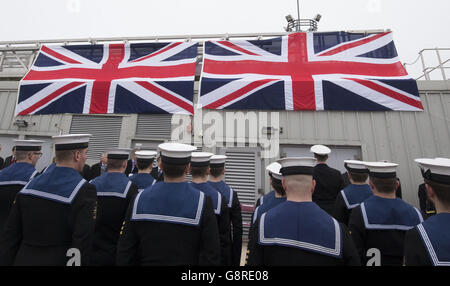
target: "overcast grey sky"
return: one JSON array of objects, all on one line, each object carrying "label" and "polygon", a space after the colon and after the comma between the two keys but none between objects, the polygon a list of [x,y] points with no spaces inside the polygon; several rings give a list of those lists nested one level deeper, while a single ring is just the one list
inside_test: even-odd
[{"label": "overcast grey sky", "polygon": [[[1,4],[2,10],[0,18],[0,41],[32,40],[74,38],[172,35],[236,33],[281,32],[286,24],[285,15],[290,14],[297,18],[297,0],[167,0],[161,1],[147,0],[5,0]],[[300,0],[300,10],[301,18],[313,18],[318,12],[323,16],[319,24],[319,31],[355,30],[366,29],[391,29],[394,33],[394,39],[402,62],[413,62],[422,48],[450,47],[450,0]],[[407,69],[415,78],[420,72],[420,62]],[[433,56],[429,61],[430,65],[438,62]],[[450,57],[450,53],[443,55],[446,59]]]}]

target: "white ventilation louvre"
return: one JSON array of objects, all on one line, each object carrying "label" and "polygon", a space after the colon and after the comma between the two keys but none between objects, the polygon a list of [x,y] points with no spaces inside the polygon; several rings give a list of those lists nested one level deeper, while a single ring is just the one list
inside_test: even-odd
[{"label": "white ventilation louvre", "polygon": [[[233,151],[232,149],[228,149],[225,154],[227,157],[225,168],[226,168],[225,178],[225,182],[238,193],[240,203],[242,204],[255,205],[255,196],[257,191],[256,174],[256,164],[257,152],[253,151]],[[243,228],[243,240],[248,237],[249,224],[251,221],[251,213],[242,212]]]},{"label": "white ventilation louvre", "polygon": [[137,125],[136,136],[139,137],[155,139],[171,139],[171,124],[172,114],[139,114],[138,116]]},{"label": "white ventilation louvre", "polygon": [[107,151],[108,149],[118,147],[121,129],[122,117],[112,116],[81,116],[74,115],[72,118],[70,133],[75,134],[86,133],[94,135],[90,139],[88,153],[88,159],[95,160],[100,160],[101,153]]}]

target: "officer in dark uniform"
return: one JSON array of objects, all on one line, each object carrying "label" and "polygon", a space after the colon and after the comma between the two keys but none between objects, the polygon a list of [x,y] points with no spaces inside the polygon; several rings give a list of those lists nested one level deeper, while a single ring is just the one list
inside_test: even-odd
[{"label": "officer in dark uniform", "polygon": [[156,181],[157,182],[164,181],[164,177],[161,168],[160,169],[161,161],[160,156],[157,156],[157,160],[155,166],[153,166],[151,173],[151,174]]},{"label": "officer in dark uniform", "polygon": [[11,156],[6,157],[3,164],[3,168],[5,168],[11,165],[16,162],[16,154],[15,156],[16,150],[14,145],[11,150],[12,154]]},{"label": "officer in dark uniform", "polygon": [[136,152],[136,160],[138,168],[138,173],[134,174],[129,177],[130,179],[138,188],[141,191],[155,183],[155,179],[151,174],[153,162],[155,157],[157,153],[154,151],[143,150]]},{"label": "officer in dark uniform", "polygon": [[96,198],[95,187],[82,178],[79,173],[85,164],[90,134],[72,134],[74,135],[53,136],[56,155],[56,167],[40,175],[29,182],[17,195],[0,239],[0,265],[88,265],[91,254],[91,248],[95,222]]},{"label": "officer in dark uniform", "polygon": [[138,173],[138,168],[136,160],[136,156],[135,152],[140,150],[140,144],[136,144],[136,146],[134,150],[133,150],[131,154],[131,158],[128,160],[127,165],[125,172],[125,173],[128,177],[130,174],[134,174]]},{"label": "officer in dark uniform", "polygon": [[345,160],[344,165],[347,170],[348,178],[351,183],[340,192],[336,200],[334,208],[333,217],[337,219],[340,222],[348,226],[348,222],[350,215],[351,211],[366,199],[372,195],[371,187],[367,184],[368,174],[368,170],[364,163],[364,162],[356,160]]},{"label": "officer in dark uniform", "polygon": [[360,261],[355,247],[345,226],[338,222],[312,201],[312,194],[314,190],[314,182],[312,175],[315,158],[300,157],[302,158],[285,158],[278,161],[282,167],[280,172],[283,176],[282,184],[286,192],[287,200],[264,213],[255,221],[256,225],[250,234],[248,265],[254,266],[265,265],[359,265]]},{"label": "officer in dark uniform", "polygon": [[165,175],[164,182],[159,182],[139,193],[129,207],[125,221],[123,225],[117,251],[117,265],[220,265],[220,247],[219,232],[211,198],[186,181],[192,151],[197,150],[193,146],[177,143],[164,143],[159,145],[162,169]]},{"label": "officer in dark uniform", "polygon": [[405,266],[450,266],[450,159],[442,158],[434,159],[415,159],[421,168],[422,173],[425,182],[428,195],[436,207],[437,214],[432,216],[406,233],[405,241],[404,262]]},{"label": "officer in dark uniform", "polygon": [[35,168],[37,162],[42,154],[41,149],[43,141],[33,140],[14,140],[16,149],[16,154],[17,162],[0,171],[0,232],[3,228],[3,226],[9,214],[12,204],[17,193],[34,177],[39,173]]},{"label": "officer in dark uniform", "polygon": [[135,197],[138,192],[138,187],[130,181],[124,173],[130,153],[130,149],[116,148],[107,152],[107,159],[108,171],[90,182],[96,187],[97,193],[97,216],[95,228],[93,248],[93,265],[108,266],[115,265],[117,244],[121,227],[130,201]]},{"label": "officer in dark uniform", "polygon": [[239,266],[241,257],[243,228],[242,223],[242,216],[240,204],[237,192],[235,191],[223,181],[225,173],[225,163],[227,156],[223,155],[212,155],[210,162],[210,174],[208,183],[219,191],[225,198],[230,217],[231,229],[230,236],[231,244],[231,266]]},{"label": "officer in dark uniform", "polygon": [[190,165],[190,172],[192,176],[192,183],[193,187],[201,191],[212,200],[213,206],[217,221],[219,232],[221,248],[221,265],[226,266],[231,265],[231,242],[230,219],[229,211],[226,198],[216,189],[208,183],[208,177],[210,170],[210,159],[213,154],[208,152],[193,152]]},{"label": "officer in dark uniform", "polygon": [[89,176],[90,180],[92,180],[97,177],[101,175],[106,172],[107,172],[107,152],[103,152],[101,155],[101,161],[95,164],[90,168],[90,172]]},{"label": "officer in dark uniform", "polygon": [[313,145],[310,149],[317,161],[317,163],[313,171],[313,177],[316,182],[316,184],[312,199],[318,206],[325,210],[328,214],[332,215],[334,207],[335,202],[338,194],[344,188],[344,184],[341,173],[337,170],[330,167],[325,163],[328,158],[328,154],[332,152],[329,148],[323,145]]},{"label": "officer in dark uniform", "polygon": [[369,170],[369,183],[374,195],[367,199],[353,210],[350,216],[349,224],[349,228],[361,258],[362,264],[368,266],[389,265],[393,266],[402,264],[404,244],[404,239],[406,231],[423,221],[420,211],[405,202],[399,198],[396,198],[395,191],[398,186],[398,182],[396,178],[396,169],[398,165],[394,163],[376,162],[364,162]]}]

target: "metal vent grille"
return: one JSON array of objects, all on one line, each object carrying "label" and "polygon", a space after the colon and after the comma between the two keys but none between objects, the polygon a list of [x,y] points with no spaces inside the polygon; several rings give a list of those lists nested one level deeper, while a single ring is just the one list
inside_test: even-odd
[{"label": "metal vent grille", "polygon": [[107,149],[118,147],[121,129],[122,117],[102,116],[73,116],[72,119],[70,131],[71,134],[82,133],[88,133],[94,136],[90,138],[88,154],[88,159],[95,160],[99,160],[102,152],[109,150]]},{"label": "metal vent grille", "polygon": [[[239,151],[227,150],[226,153],[227,158],[225,168],[226,166],[225,182],[238,193],[240,203],[242,204],[255,205],[256,183],[256,152],[252,151],[247,152],[243,151]],[[243,228],[243,237],[244,239],[248,237],[249,226],[251,221],[251,213],[247,212],[242,212]]]},{"label": "metal vent grille", "polygon": [[171,139],[171,124],[172,114],[140,114],[138,116],[137,125],[136,136],[140,137],[156,139]]}]

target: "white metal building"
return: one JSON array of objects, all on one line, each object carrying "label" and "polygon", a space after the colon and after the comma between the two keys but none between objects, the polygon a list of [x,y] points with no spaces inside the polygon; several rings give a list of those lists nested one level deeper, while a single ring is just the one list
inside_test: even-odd
[{"label": "white metal building", "polygon": [[[328,164],[344,172],[343,160],[357,158],[369,161],[388,160],[399,164],[398,175],[401,181],[404,200],[418,207],[417,187],[422,181],[419,169],[414,162],[415,157],[450,157],[450,83],[443,70],[443,80],[420,80],[418,85],[425,112],[387,112],[285,111],[279,112],[279,126],[270,132],[278,132],[280,156],[310,155],[309,147],[314,144],[328,145],[333,150]],[[52,135],[71,133],[90,133],[94,135],[91,141],[87,163],[92,165],[100,159],[101,152],[111,147],[132,147],[137,143],[155,149],[159,143],[170,140],[172,128],[179,126],[177,122],[171,126],[172,115],[130,114],[98,115],[42,115],[14,117],[14,112],[19,82],[31,65],[39,47],[34,42],[0,43],[0,131],[1,157],[9,156],[13,139],[31,138],[45,140],[44,153],[38,164],[38,170],[42,169],[49,164],[53,156],[53,147],[50,141]],[[239,194],[241,203],[253,204],[260,194],[269,191],[268,178],[263,168],[275,159],[261,159],[261,146],[245,147],[235,147],[223,143],[227,147],[207,148],[202,150],[229,155],[226,180]],[[225,117],[224,111],[205,111],[199,112],[197,108],[194,117],[185,116],[186,122],[193,122],[194,127],[191,135],[197,146],[201,145],[203,132],[211,126],[203,123],[203,119],[211,112],[217,112]],[[283,35],[287,33],[272,34],[234,35],[210,35],[190,37],[194,40],[241,37],[257,39]],[[116,41],[170,41],[186,39],[186,36],[122,39],[97,39],[96,43]],[[194,97],[194,103],[197,101],[203,47],[200,43]],[[40,42],[62,43],[89,42],[85,40],[61,40]],[[261,133],[269,127],[261,124],[257,127]],[[247,129],[244,137],[248,141],[250,134]],[[249,221],[249,214],[245,214],[244,219]],[[257,117],[260,112],[255,110]]]}]

